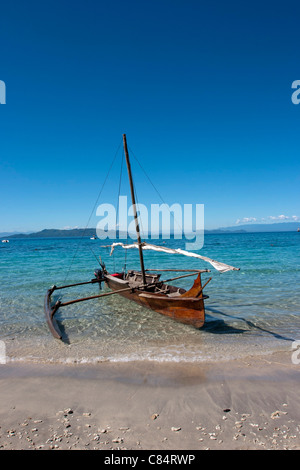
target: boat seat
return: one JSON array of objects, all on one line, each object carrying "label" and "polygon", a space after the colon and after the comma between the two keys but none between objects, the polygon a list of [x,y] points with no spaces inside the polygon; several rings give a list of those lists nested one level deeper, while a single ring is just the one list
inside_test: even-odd
[{"label": "boat seat", "polygon": [[163,285],[162,288],[161,288],[157,286],[156,287],[156,291],[163,294],[167,294],[169,291],[169,287],[167,285]]},{"label": "boat seat", "polygon": [[[126,278],[129,283],[130,287],[131,287],[135,288],[141,286],[143,282],[142,273],[137,271],[128,271]],[[146,274],[145,276],[147,284],[152,284],[157,283],[160,277],[160,274]]]}]

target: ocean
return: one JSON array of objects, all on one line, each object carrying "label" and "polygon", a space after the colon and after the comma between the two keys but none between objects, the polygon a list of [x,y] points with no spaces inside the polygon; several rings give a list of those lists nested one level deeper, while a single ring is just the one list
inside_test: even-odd
[{"label": "ocean", "polygon": [[[129,361],[194,362],[221,361],[246,357],[250,355],[263,355],[278,351],[292,351],[293,342],[300,340],[300,232],[279,232],[275,233],[242,233],[206,234],[200,254],[240,268],[240,270],[220,274],[210,265],[201,260],[154,252],[144,252],[145,268],[211,269],[211,273],[202,274],[203,283],[212,275],[212,279],[204,291],[210,297],[206,301],[206,324],[201,330],[181,324],[116,295],[74,304],[60,309],[56,316],[66,335],[65,343],[53,338],[45,321],[44,308],[44,297],[49,287],[91,280],[95,269],[99,268],[98,260],[99,254],[110,272],[121,271],[125,262],[125,250],[117,247],[111,257],[109,248],[104,248],[111,240],[63,238],[10,239],[10,243],[0,243],[0,343],[5,349],[5,362],[57,363],[70,364],[82,363],[93,364],[104,361],[123,362]],[[59,299],[67,300],[99,294],[99,286],[94,284],[70,288],[53,294],[53,301]],[[139,269],[138,250],[127,250],[126,266],[130,269]],[[193,283],[193,277],[188,277],[175,281],[176,285],[189,289]],[[166,240],[166,246],[184,248],[184,240]],[[163,273],[165,279],[177,273]],[[105,286],[101,292],[109,291]]]}]

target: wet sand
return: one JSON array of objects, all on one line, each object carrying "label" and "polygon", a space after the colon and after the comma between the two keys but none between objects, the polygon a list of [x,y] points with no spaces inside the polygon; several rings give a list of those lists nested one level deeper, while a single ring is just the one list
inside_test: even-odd
[{"label": "wet sand", "polygon": [[0,449],[63,449],[144,450],[267,449],[300,449],[300,401],[299,397],[300,365],[292,365],[291,352],[269,356],[251,357],[243,360],[210,364],[162,364],[150,362],[136,363],[102,363],[95,365],[13,364],[0,365]]}]

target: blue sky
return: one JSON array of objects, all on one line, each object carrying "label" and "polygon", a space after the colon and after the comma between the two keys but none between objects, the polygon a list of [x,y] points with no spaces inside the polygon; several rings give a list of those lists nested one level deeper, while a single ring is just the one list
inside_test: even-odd
[{"label": "blue sky", "polygon": [[[127,134],[128,144],[167,204],[205,204],[205,228],[233,225],[237,222],[292,220],[300,217],[300,173],[299,152],[300,106],[292,103],[292,82],[300,78],[299,55],[299,29],[300,7],[298,2],[182,1],[174,0],[130,1],[16,1],[1,3],[0,34],[0,79],[6,83],[6,105],[0,105],[0,231],[33,231],[45,228],[85,227],[123,134]],[[161,202],[153,188],[133,160],[133,168],[139,201],[147,205]],[[114,203],[117,199],[121,157],[113,167],[99,203]],[[97,219],[94,212],[89,226],[95,226]],[[120,193],[128,189],[124,181]]]}]

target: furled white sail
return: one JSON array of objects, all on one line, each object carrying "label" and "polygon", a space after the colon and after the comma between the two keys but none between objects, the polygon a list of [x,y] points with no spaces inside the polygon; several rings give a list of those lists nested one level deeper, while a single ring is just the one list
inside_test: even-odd
[{"label": "furled white sail", "polygon": [[[239,270],[239,268],[234,267],[200,255],[195,253],[180,249],[181,248],[175,249],[149,244],[144,242],[142,245],[142,250],[151,250],[163,252],[171,254],[181,254],[187,256],[201,259],[209,263],[218,271],[222,273],[232,270]],[[129,244],[125,244],[120,242],[116,242],[111,245],[111,254],[112,254],[116,246],[120,246],[125,249],[138,248],[138,243]]]}]

